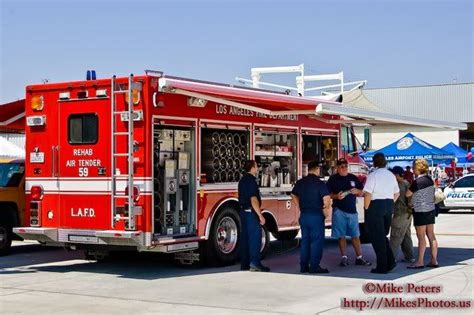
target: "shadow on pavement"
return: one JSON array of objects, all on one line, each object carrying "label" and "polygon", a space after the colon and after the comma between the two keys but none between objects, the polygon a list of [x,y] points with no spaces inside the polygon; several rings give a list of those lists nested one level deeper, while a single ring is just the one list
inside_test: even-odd
[{"label": "shadow on pavement", "polygon": [[[16,268],[12,270],[0,270],[0,274],[18,274],[38,272],[66,273],[73,272],[112,274],[122,278],[148,280],[195,276],[210,274],[232,272],[240,272],[239,265],[216,268],[204,267],[197,265],[180,265],[172,259],[171,255],[151,253],[144,253],[128,252],[113,256],[112,259],[102,262],[83,260],[84,256],[81,251],[71,252],[56,248],[43,248],[39,245],[24,245],[23,248],[15,249],[15,255],[4,257],[0,263],[0,268]],[[329,269],[331,273],[323,275],[299,274],[299,239],[284,242],[278,241],[271,242],[268,256],[263,262],[272,269],[271,273],[291,274],[310,277],[315,276],[378,280],[394,280],[415,274],[426,272],[433,269],[427,268],[416,270],[406,269],[407,263],[399,263],[393,271],[386,275],[371,274],[370,269],[375,267],[355,266],[353,250],[349,241],[348,250],[350,265],[346,267],[338,266],[340,257],[336,239],[328,238],[325,243],[325,248],[321,265]],[[439,248],[439,254],[440,270],[447,266],[458,266],[467,265],[466,261],[474,257],[474,249],[456,248]],[[375,262],[375,256],[370,244],[362,244],[362,250],[366,259]],[[47,266],[29,266],[27,265],[51,264]],[[425,255],[429,256],[429,249]]]},{"label": "shadow on pavement", "polygon": [[18,267],[64,261],[75,259],[79,259],[84,257],[82,251],[75,252],[69,251],[63,248],[53,247],[45,247],[38,243],[29,243],[15,242],[11,249],[10,253],[6,256],[0,257],[0,274],[5,274],[4,268],[14,268]]},{"label": "shadow on pavement", "polygon": [[[422,269],[407,269],[409,263],[397,262],[397,265],[393,271],[387,274],[373,274],[369,271],[375,267],[376,258],[373,250],[371,244],[362,244],[362,250],[364,258],[372,262],[373,266],[358,266],[354,265],[355,255],[349,241],[348,248],[349,266],[345,267],[338,266],[341,257],[337,245],[337,239],[326,239],[321,266],[329,269],[330,273],[314,275],[299,273],[299,249],[293,250],[291,254],[279,259],[271,257],[264,263],[272,268],[272,272],[278,273],[297,274],[305,276],[341,277],[346,278],[374,280],[394,280],[408,276],[433,270],[433,268],[426,267]],[[440,247],[438,250],[438,260],[441,267],[435,269],[442,271],[442,267],[453,266],[463,266],[468,265],[467,260],[474,258],[474,248],[446,248]],[[429,263],[429,258],[430,252],[428,247],[425,253],[425,265]],[[415,258],[417,254],[417,247],[415,247]]]}]

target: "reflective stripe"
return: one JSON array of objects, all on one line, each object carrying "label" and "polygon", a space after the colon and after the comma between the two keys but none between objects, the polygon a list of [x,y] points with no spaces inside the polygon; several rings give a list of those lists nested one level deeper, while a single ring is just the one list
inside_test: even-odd
[{"label": "reflective stripe", "polygon": [[[25,190],[30,191],[32,186],[41,186],[45,192],[111,192],[111,180],[86,180],[82,179],[70,180],[43,180],[40,179],[36,180],[27,180],[25,184]],[[134,180],[134,184],[139,187],[141,193],[151,193],[153,188],[153,180]],[[127,180],[117,180],[117,191],[124,191],[127,185]]]}]

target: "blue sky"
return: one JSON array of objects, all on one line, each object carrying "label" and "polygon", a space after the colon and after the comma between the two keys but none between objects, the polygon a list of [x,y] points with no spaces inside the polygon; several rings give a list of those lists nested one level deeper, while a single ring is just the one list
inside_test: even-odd
[{"label": "blue sky", "polygon": [[[0,104],[24,97],[24,87],[47,79],[52,82],[84,79],[86,69],[96,69],[99,78],[113,75],[142,74],[144,69],[164,70],[167,74],[235,84],[235,76],[249,77],[250,67],[306,64],[306,72],[313,74],[332,73],[344,70],[346,80],[368,79],[368,88],[393,86],[435,84],[474,81],[473,56],[474,1],[464,0],[438,1],[208,1],[21,1],[1,0],[1,77]],[[294,75],[265,77],[266,81],[277,81],[294,84]]]}]

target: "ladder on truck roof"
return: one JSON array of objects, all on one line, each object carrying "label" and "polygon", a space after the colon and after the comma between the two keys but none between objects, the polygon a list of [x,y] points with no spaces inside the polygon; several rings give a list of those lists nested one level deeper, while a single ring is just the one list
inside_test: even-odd
[{"label": "ladder on truck roof", "polygon": [[[115,74],[111,80],[111,178],[111,190],[112,194],[111,203],[111,225],[114,229],[117,222],[121,220],[125,221],[125,228],[128,230],[135,230],[135,220],[136,210],[134,196],[134,158],[133,154],[134,150],[134,117],[133,106],[134,106],[133,97],[134,77],[132,73],[129,77],[127,89],[121,89],[120,85],[117,83]],[[116,94],[128,94],[128,104],[125,104],[125,110],[117,110],[117,101]],[[117,139],[121,137],[127,137],[127,150],[124,152],[117,152],[116,147]],[[128,211],[126,216],[118,215],[117,206],[117,200],[124,200],[128,207]],[[124,158],[127,160],[127,172],[124,174],[117,174],[117,160]],[[117,182],[126,178],[126,186],[128,189],[128,193],[117,191]],[[118,131],[117,125],[117,121],[126,121],[126,131]]]}]

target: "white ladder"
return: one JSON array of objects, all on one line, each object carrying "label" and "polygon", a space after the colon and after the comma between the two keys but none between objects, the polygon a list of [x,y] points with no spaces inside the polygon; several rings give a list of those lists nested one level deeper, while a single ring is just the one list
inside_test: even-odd
[{"label": "white ladder", "polygon": [[[112,193],[111,204],[111,225],[114,229],[117,221],[123,220],[127,223],[125,226],[127,230],[135,230],[135,221],[134,180],[134,176],[133,172],[134,166],[134,143],[133,94],[133,74],[130,74],[128,82],[128,89],[122,90],[116,81],[116,76],[114,75],[111,80],[111,178],[111,189]],[[116,94],[128,94],[128,108],[125,110],[117,110]],[[128,216],[123,216],[117,215],[117,200],[125,198],[128,203]],[[117,139],[124,136],[127,137],[127,152],[117,152],[116,147]],[[117,179],[127,179],[128,194],[119,194],[117,191]],[[117,160],[127,158],[127,174],[117,174]],[[127,131],[117,131],[117,121],[124,121],[124,117],[128,117]],[[117,116],[121,118],[117,120]]]}]

